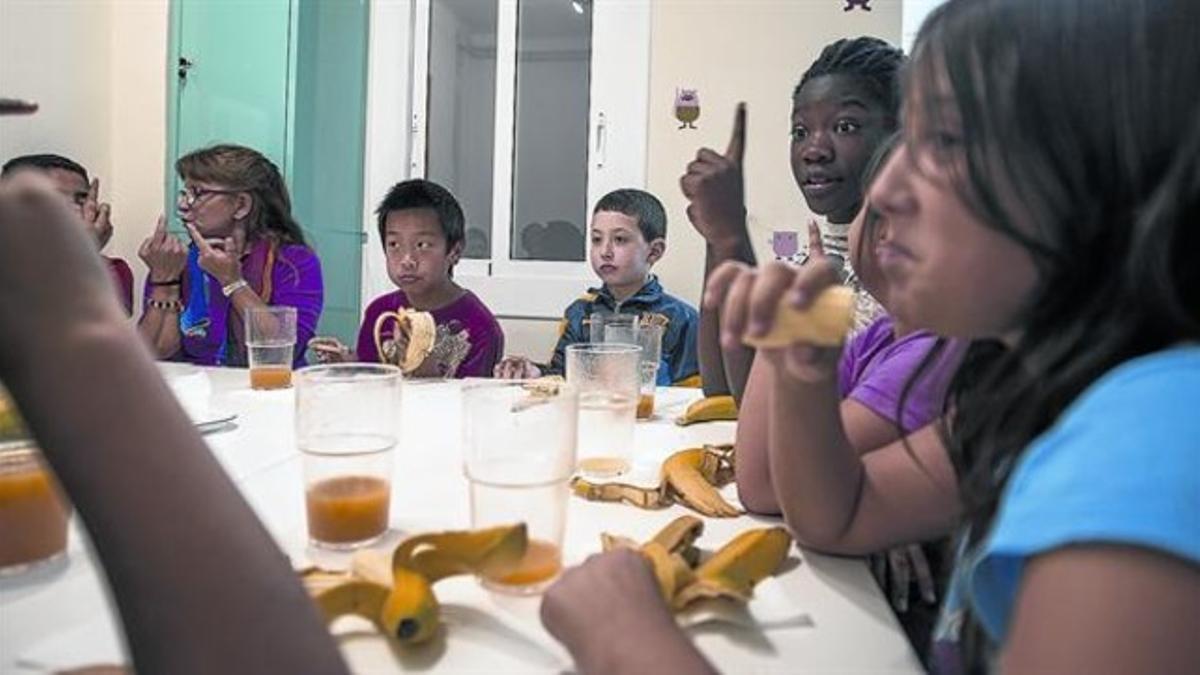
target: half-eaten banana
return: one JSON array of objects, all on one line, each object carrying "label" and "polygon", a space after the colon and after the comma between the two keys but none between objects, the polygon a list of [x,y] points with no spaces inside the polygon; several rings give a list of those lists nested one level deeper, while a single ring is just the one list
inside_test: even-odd
[{"label": "half-eaten banana", "polygon": [[636,548],[650,562],[663,596],[675,611],[683,610],[698,600],[709,598],[724,598],[743,603],[749,600],[757,583],[775,572],[786,558],[792,538],[783,527],[761,528],[742,532],[697,567],[699,550],[694,544],[703,531],[703,522],[691,516],[683,516],[671,522],[649,541],[639,546],[628,538],[606,534],[601,534],[602,546],[605,551],[620,547]]},{"label": "half-eaten banana", "polygon": [[521,524],[470,531],[454,531],[417,535],[405,540],[394,550],[390,564],[381,554],[367,550],[356,552],[350,573],[331,573],[318,570],[302,571],[302,581],[329,623],[343,615],[357,615],[372,621],[380,631],[405,646],[429,641],[436,633],[439,622],[439,606],[431,584],[446,577],[461,574],[492,576],[504,574],[517,566],[525,553],[527,545],[526,526]]},{"label": "half-eaten banana", "polygon": [[[432,314],[400,307],[396,312],[385,312],[379,315],[373,328],[376,350],[383,361],[400,367],[403,372],[407,374],[416,370],[432,352],[436,341],[437,328]],[[396,325],[395,332],[407,338],[406,347],[403,353],[397,353],[394,340],[384,340],[383,333],[384,324],[392,320]]]},{"label": "half-eaten banana", "polygon": [[657,488],[645,488],[622,483],[591,483],[579,477],[574,478],[570,485],[576,495],[592,501],[620,501],[645,509],[660,509],[679,502],[702,514],[711,517],[732,517],[742,514],[741,510],[726,502],[717,489],[734,480],[733,445],[707,445],[702,447],[690,448],[672,454],[663,464],[661,481]]}]

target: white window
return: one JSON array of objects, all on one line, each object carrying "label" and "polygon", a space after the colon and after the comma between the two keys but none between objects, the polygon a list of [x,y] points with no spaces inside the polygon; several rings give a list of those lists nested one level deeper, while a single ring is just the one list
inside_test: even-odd
[{"label": "white window", "polygon": [[[649,69],[649,0],[411,0],[407,68],[392,68],[389,76],[379,72],[375,56],[387,57],[383,31],[393,36],[397,30],[373,21],[372,52],[372,90],[381,102],[393,99],[394,78],[407,76],[407,114],[401,151],[408,157],[404,173],[390,181],[369,180],[376,203],[389,185],[403,176],[426,177],[448,187],[462,203],[467,220],[466,256],[456,269],[456,280],[479,295],[498,316],[529,318],[554,318],[595,279],[587,261],[587,230],[592,205],[607,192],[618,187],[644,187]],[[376,295],[389,287],[381,260],[363,276]],[[373,107],[367,137],[374,140],[376,127],[397,124],[394,108],[391,117]],[[368,173],[397,169],[394,156],[368,159]],[[371,154],[385,154],[387,148],[371,147]]]}]

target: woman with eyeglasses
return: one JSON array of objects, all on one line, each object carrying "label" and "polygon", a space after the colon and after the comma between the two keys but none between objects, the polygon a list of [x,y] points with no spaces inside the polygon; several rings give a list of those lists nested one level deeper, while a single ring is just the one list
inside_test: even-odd
[{"label": "woman with eyeglasses", "polygon": [[306,243],[300,227],[292,215],[289,194],[278,168],[258,151],[238,145],[218,145],[189,153],[176,161],[176,169],[185,184],[177,199],[177,210],[192,240],[186,245],[166,231],[165,218],[160,217],[155,230],[140,246],[139,255],[149,268],[140,329],[159,358],[205,365],[246,366],[243,316],[251,309],[268,306],[291,306],[297,309],[297,338],[294,365],[303,365],[304,346],[313,335],[323,306],[323,285],[320,263],[315,253]]}]

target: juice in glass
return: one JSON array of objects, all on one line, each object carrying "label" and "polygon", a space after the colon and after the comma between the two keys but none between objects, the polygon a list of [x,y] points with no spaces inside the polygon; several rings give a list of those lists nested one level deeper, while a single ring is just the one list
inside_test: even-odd
[{"label": "juice in glass", "polygon": [[23,443],[10,443],[8,449],[0,448],[0,546],[0,575],[17,573],[35,565],[55,559],[65,551],[67,542],[67,527],[69,511],[52,474],[42,463],[37,450]]},{"label": "juice in glass", "polygon": [[251,388],[257,390],[264,390],[283,389],[291,387],[292,377],[292,369],[290,363],[286,365],[276,366],[261,366],[251,367],[249,371]]},{"label": "juice in glass", "polygon": [[341,476],[321,480],[309,486],[306,491],[306,505],[309,534],[313,540],[334,544],[352,544],[377,538],[387,530],[391,488],[388,481],[374,476]]},{"label": "juice in glass", "polygon": [[268,306],[250,309],[245,315],[245,333],[251,388],[258,390],[287,388],[291,386],[294,346],[296,338],[297,312],[293,306]]}]

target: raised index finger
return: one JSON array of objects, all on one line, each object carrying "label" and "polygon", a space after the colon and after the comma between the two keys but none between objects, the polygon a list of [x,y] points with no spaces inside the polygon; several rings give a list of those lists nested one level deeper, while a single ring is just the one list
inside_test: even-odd
[{"label": "raised index finger", "polygon": [[96,202],[98,201],[99,182],[99,178],[93,178],[89,186],[87,198],[89,201]]},{"label": "raised index finger", "polygon": [[733,128],[730,141],[725,154],[726,157],[740,165],[744,155],[745,134],[746,130],[747,117],[746,104],[740,101],[736,109]]},{"label": "raised index finger", "polygon": [[184,221],[184,224],[192,239],[200,251],[201,253],[210,254],[214,252],[213,248],[209,243],[198,231],[192,223]]}]

